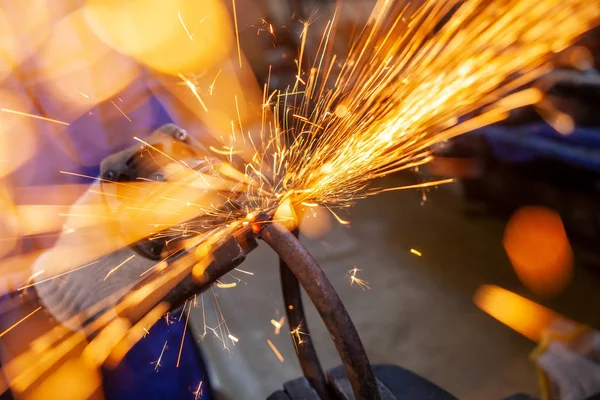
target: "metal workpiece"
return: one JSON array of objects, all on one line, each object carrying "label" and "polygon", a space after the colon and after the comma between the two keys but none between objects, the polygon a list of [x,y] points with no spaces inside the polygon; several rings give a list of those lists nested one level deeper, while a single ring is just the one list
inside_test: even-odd
[{"label": "metal workpiece", "polygon": [[[211,284],[224,275],[228,273],[243,262],[247,253],[253,250],[257,245],[250,227],[242,227],[234,230],[225,226],[209,233],[205,236],[203,241],[188,249],[181,250],[155,265],[146,278],[133,287],[119,302],[116,306],[117,313],[122,317],[127,318],[132,324],[137,322],[155,307],[162,303],[168,304],[171,310],[181,306],[191,297],[209,288]],[[210,252],[203,253],[197,249],[210,249]]]},{"label": "metal workpiece", "polygon": [[[326,378],[311,339],[302,301],[300,285],[297,279],[283,259],[281,257],[279,261],[280,267],[280,277],[284,301],[289,327],[292,332],[296,331],[300,335],[306,335],[309,339],[297,344],[297,338],[292,338],[296,346],[296,350],[302,371],[305,377],[321,399],[326,400],[332,398],[330,389],[329,389]],[[291,232],[296,237],[298,237],[298,229]]]},{"label": "metal workpiece", "polygon": [[276,222],[271,222],[263,226],[260,232],[261,239],[274,249],[299,281],[319,313],[330,334],[342,361],[356,399],[361,400],[379,400],[380,396],[377,383],[367,356],[357,331],[344,306],[331,283],[309,252],[303,247],[295,236],[283,224]]}]

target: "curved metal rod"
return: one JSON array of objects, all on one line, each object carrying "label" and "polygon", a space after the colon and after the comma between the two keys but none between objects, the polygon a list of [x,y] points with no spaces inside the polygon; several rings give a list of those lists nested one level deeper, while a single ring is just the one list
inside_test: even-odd
[{"label": "curved metal rod", "polygon": [[376,381],[367,356],[355,327],[337,293],[315,260],[290,231],[278,222],[266,223],[260,233],[261,237],[269,246],[273,248],[290,269],[305,290],[319,313],[331,336],[345,368],[355,396],[356,400],[378,400],[380,397]]},{"label": "curved metal rod", "polygon": [[[299,282],[283,259],[279,258],[281,284],[285,307],[289,326],[291,331],[297,330],[309,336],[309,329],[307,324],[303,306]],[[326,400],[331,398],[331,396],[324,373],[312,342],[311,340],[303,342],[300,346],[295,341],[299,362],[304,375],[320,397],[321,399]],[[297,238],[298,234],[297,229],[291,233]],[[296,341],[294,337],[291,338]]]}]

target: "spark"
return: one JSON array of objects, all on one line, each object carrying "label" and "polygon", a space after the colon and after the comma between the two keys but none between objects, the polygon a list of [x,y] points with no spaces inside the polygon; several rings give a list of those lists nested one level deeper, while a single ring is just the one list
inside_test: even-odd
[{"label": "spark", "polygon": [[185,31],[190,40],[193,41],[193,35],[195,34],[190,34],[190,33],[183,20],[181,16],[181,14],[178,10],[178,16],[179,20]]},{"label": "spark", "polygon": [[158,372],[159,368],[163,365],[160,364],[165,350],[167,346],[167,342],[169,341],[165,341],[165,342],[162,349],[158,359],[150,364],[156,365],[155,366],[155,372]]},{"label": "spark", "polygon": [[239,268],[235,268],[236,271],[249,275],[254,275],[254,273],[252,272],[246,271]]},{"label": "spark", "polygon": [[27,319],[33,315],[42,308],[41,306],[36,309],[21,319],[11,326],[1,333],[0,334],[0,338],[2,337],[20,324]]},{"label": "spark", "polygon": [[189,89],[200,104],[206,113],[207,111],[208,113],[208,109],[200,96],[196,87],[193,82],[192,82],[182,74],[180,72],[178,75]]},{"label": "spark", "polygon": [[297,75],[296,78],[296,79],[302,83],[304,85],[306,85],[306,83],[301,77]]},{"label": "spark", "polygon": [[194,397],[195,400],[199,400],[201,397],[203,393],[202,387],[203,383],[201,380],[197,388],[193,393]]},{"label": "spark", "polygon": [[70,270],[53,276],[40,281],[29,284],[28,284],[17,289],[19,291],[23,290],[30,287],[41,284],[68,274],[86,268],[95,264],[99,262],[99,260],[90,263]]},{"label": "spark", "polygon": [[268,339],[267,338],[267,342],[269,346],[276,356],[281,363],[285,362],[284,358],[279,351],[272,342]]},{"label": "spark", "polygon": [[356,276],[358,272],[362,270],[355,268],[354,268],[349,271],[350,273],[350,283],[352,286],[355,282],[363,291],[367,289],[371,289],[368,282],[361,279]]},{"label": "spark", "polygon": [[[191,301],[188,307],[188,310],[185,323],[179,350],[176,366],[176,368],[178,368],[180,364],[181,354],[182,354],[185,337],[186,335],[189,318],[191,311],[192,303],[191,305]],[[185,303],[184,305],[184,310],[185,308]]]},{"label": "spark", "polygon": [[234,17],[234,22],[236,37],[238,55],[239,67],[242,68],[242,56],[240,44],[239,32],[237,14],[236,5],[235,0],[232,0],[232,4]]},{"label": "spark", "polygon": [[411,248],[410,251],[411,253],[416,255],[420,257],[422,256],[422,253],[419,251],[415,249]]},{"label": "spark", "polygon": [[280,330],[285,320],[285,317],[281,317],[279,320],[279,321],[272,319],[271,322],[271,324],[275,327],[274,334],[279,336]]},{"label": "spark", "polygon": [[47,121],[67,126],[71,125],[69,123],[50,118],[45,117],[32,114],[24,112],[8,109],[4,108],[0,108],[0,111],[13,114],[32,118]]},{"label": "spark", "polygon": [[175,321],[175,319],[171,317],[169,312],[167,312],[164,317],[166,325],[168,326],[173,324]]},{"label": "spark", "polygon": [[132,122],[132,121],[118,105],[113,101],[111,101],[111,102],[116,109],[130,122]]},{"label": "spark", "polygon": [[214,79],[209,87],[209,95],[212,96],[213,94],[213,90],[216,82],[222,70],[220,68],[216,75]]},{"label": "spark", "polygon": [[235,282],[227,284],[221,282],[217,280],[216,287],[224,289],[233,288],[237,286],[237,283]]},{"label": "spark", "polygon": [[296,349],[296,352],[299,352],[298,347],[304,343],[304,339],[301,337],[308,334],[302,330],[302,321],[298,326],[291,331],[290,332],[294,345]]},{"label": "spark", "polygon": [[135,257],[135,255],[132,255],[115,267],[109,271],[105,277],[104,277],[103,281],[106,281],[107,278],[116,271],[122,266]]},{"label": "spark", "polygon": [[235,151],[230,148],[227,150],[222,150],[218,149],[211,145],[210,144],[209,149],[215,153],[228,156],[232,154],[239,154],[243,153],[243,150],[235,150]]},{"label": "spark", "polygon": [[239,339],[231,334],[229,334],[228,337],[231,341],[232,339],[232,342],[236,343],[239,342]]},{"label": "spark", "polygon": [[373,190],[370,194],[375,194],[392,191],[405,190],[413,189],[424,188],[446,184],[455,182],[455,178],[451,178],[447,179],[439,180],[436,181],[426,182],[419,184],[402,186],[391,188],[377,189]]}]

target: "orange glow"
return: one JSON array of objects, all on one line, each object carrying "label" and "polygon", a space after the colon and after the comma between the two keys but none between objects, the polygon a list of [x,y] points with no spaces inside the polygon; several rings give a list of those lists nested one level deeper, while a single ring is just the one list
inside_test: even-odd
[{"label": "orange glow", "polygon": [[[0,112],[0,178],[10,174],[26,162],[34,155],[37,149],[37,140],[36,125],[34,119],[21,115],[16,112],[11,112],[11,110],[18,110],[22,113],[28,113],[33,111],[30,100],[24,95],[18,92],[0,88],[0,102],[3,111]],[[14,145],[18,141],[18,145]]]},{"label": "orange glow", "polygon": [[503,244],[507,254],[519,278],[527,288],[537,294],[547,296],[554,295],[562,291],[569,282],[572,275],[573,265],[573,257],[571,247],[559,215],[553,210],[543,207],[530,207],[521,208],[514,213],[508,222],[504,233]]},{"label": "orange glow", "polygon": [[15,212],[15,208],[14,206],[8,190],[4,188],[0,185],[0,258],[1,258],[10,252],[15,246],[17,242],[18,221]]},{"label": "orange glow", "polygon": [[[97,104],[112,97],[139,78],[140,70],[138,64],[130,58],[119,53],[101,41],[86,23],[85,16],[81,9],[77,9],[56,22],[37,54],[40,60],[35,71],[35,79],[51,89],[51,101],[41,100],[48,117],[69,123],[76,119]],[[120,117],[117,109],[114,118]],[[127,109],[122,109],[122,113],[127,113]]]},{"label": "orange glow", "polygon": [[496,319],[523,335],[536,342],[541,340],[543,331],[557,318],[566,319],[558,314],[549,309],[507,290],[493,285],[484,285],[479,288],[474,296],[474,301],[477,306]]},{"label": "orange glow", "polygon": [[[219,0],[204,0],[200,2],[192,0],[130,0],[126,1],[110,0],[88,0],[84,10],[85,18],[91,29],[107,44],[117,50],[132,57],[156,70],[173,75],[180,73],[197,72],[217,64],[226,58],[232,43],[232,30],[229,15]],[[182,27],[182,19],[186,23]]]},{"label": "orange glow", "polygon": [[324,207],[311,207],[306,210],[303,216],[300,226],[300,232],[305,236],[312,239],[320,238],[330,231],[332,227],[332,213]]},{"label": "orange glow", "polygon": [[280,222],[290,230],[292,230],[296,228],[298,224],[297,220],[298,220],[296,213],[292,207],[290,199],[286,199],[280,204],[275,213],[273,219],[276,221]]},{"label": "orange glow", "polygon": [[33,400],[44,400],[55,397],[60,393],[66,394],[65,388],[68,387],[68,398],[76,399],[103,398],[101,386],[101,377],[100,373],[97,369],[88,367],[83,359],[71,358],[55,369],[52,374],[48,375],[45,379],[41,379],[41,383],[32,390],[26,393],[26,398]]}]

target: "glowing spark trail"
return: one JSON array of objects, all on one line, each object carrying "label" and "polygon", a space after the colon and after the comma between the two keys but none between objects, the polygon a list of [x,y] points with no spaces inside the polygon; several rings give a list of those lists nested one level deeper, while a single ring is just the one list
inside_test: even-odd
[{"label": "glowing spark trail", "polygon": [[272,319],[271,322],[271,324],[275,327],[274,334],[279,336],[280,330],[285,320],[285,317],[281,317],[279,321]]},{"label": "glowing spark trail", "polygon": [[363,291],[367,289],[371,289],[368,282],[361,279],[356,276],[357,272],[361,271],[360,269],[354,268],[348,272],[352,273],[350,274],[350,280],[352,286],[355,282]]},{"label": "glowing spark trail", "polygon": [[422,253],[419,251],[415,249],[412,249],[411,247],[410,251],[411,253],[416,255],[420,257],[422,256]]},{"label": "glowing spark trail", "polygon": [[193,41],[193,34],[190,34],[190,33],[183,20],[180,12],[178,12],[178,16],[179,20],[185,31],[190,40]]},{"label": "glowing spark trail", "polygon": [[272,342],[268,339],[267,338],[267,342],[269,346],[272,350],[280,362],[282,363],[284,362],[284,358],[279,351]]},{"label": "glowing spark trail", "polygon": [[125,113],[121,108],[119,108],[117,104],[113,101],[111,101],[111,102],[116,109],[130,122],[132,122],[132,121]]},{"label": "glowing spark trail", "polygon": [[202,389],[203,381],[201,381],[198,386],[197,388],[193,393],[195,400],[199,400],[203,393]]},{"label": "glowing spark trail", "polygon": [[116,271],[122,266],[135,257],[135,255],[132,255],[115,267],[109,271],[103,280],[106,281],[107,278]]},{"label": "glowing spark trail", "polygon": [[234,19],[234,25],[235,29],[237,46],[238,54],[239,67],[242,68],[242,56],[240,44],[239,33],[237,14],[236,5],[235,0],[232,0],[232,4]]},{"label": "glowing spark trail", "polygon": [[150,364],[155,364],[155,372],[158,372],[159,369],[162,365],[160,363],[162,359],[162,357],[166,348],[167,344],[168,341],[165,341],[165,342],[162,349],[158,359]]},{"label": "glowing spark trail", "polygon": [[69,123],[45,117],[32,114],[18,111],[4,108],[0,108],[0,111],[4,112],[32,118],[47,121],[67,126],[71,125]]},{"label": "glowing spark trail", "polygon": [[[200,96],[196,87],[191,81],[182,74],[178,74],[178,75],[189,89],[198,101],[204,110],[204,111],[208,112],[208,109]],[[212,95],[212,90],[211,93]]]},{"label": "glowing spark trail", "polygon": [[96,261],[95,261],[77,268],[72,269],[68,271],[61,273],[37,282],[26,285],[19,288],[18,287],[18,291],[20,291],[33,286],[41,284],[68,274],[82,269],[87,268],[99,262],[99,260],[98,260]]},{"label": "glowing spark trail", "polygon": [[20,324],[27,319],[33,315],[42,308],[41,307],[41,306],[36,309],[21,319],[1,333],[0,334],[0,338],[2,337]]}]

